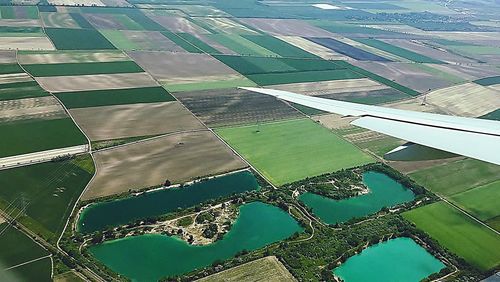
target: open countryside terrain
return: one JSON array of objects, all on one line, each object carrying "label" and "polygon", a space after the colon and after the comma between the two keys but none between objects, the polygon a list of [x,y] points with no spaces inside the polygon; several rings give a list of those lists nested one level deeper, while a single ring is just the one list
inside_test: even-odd
[{"label": "open countryside terrain", "polygon": [[[0,0],[0,281],[347,281],[481,281],[500,270],[500,166],[457,155],[420,161],[388,160],[386,154],[407,141],[352,125],[356,118],[337,115],[245,90],[240,87],[262,87],[328,99],[407,110],[500,121],[500,4],[493,1],[404,0],[400,1],[312,1],[222,0],[173,1],[143,0]],[[307,194],[334,205],[318,208],[342,216],[357,208],[336,210],[335,206],[358,202],[360,209],[370,204],[369,199],[393,184],[411,198],[395,206],[384,204],[362,216],[348,215],[345,222],[327,226],[313,211],[319,210],[300,201]],[[398,249],[363,262],[366,272],[354,267],[355,261],[395,244]],[[85,217],[103,208],[107,214],[93,214],[97,224],[92,232],[81,232]],[[160,206],[147,200],[163,201],[157,195],[179,193]],[[382,200],[389,203],[398,197],[395,190]],[[109,226],[105,221],[124,217],[120,224]],[[179,208],[160,209],[169,203]],[[411,242],[412,248],[394,243]]]}]

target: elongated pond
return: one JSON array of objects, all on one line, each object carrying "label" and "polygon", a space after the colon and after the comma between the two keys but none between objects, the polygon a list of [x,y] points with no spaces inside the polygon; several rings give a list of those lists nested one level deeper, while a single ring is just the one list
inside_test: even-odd
[{"label": "elongated pond", "polygon": [[253,202],[241,206],[239,216],[229,232],[220,240],[206,246],[193,246],[177,238],[163,235],[143,235],[110,241],[90,248],[90,253],[113,270],[135,281],[155,281],[162,277],[182,274],[198,268],[207,266],[218,260],[224,260],[233,256],[238,252],[244,250],[254,250],[264,246],[287,238],[296,232],[301,232],[302,228],[290,215],[277,207],[259,202]]},{"label": "elongated pond", "polygon": [[361,282],[367,281],[378,282],[399,281],[418,282],[432,274],[440,271],[445,265],[412,240],[412,239],[404,237],[377,244],[366,249],[359,254],[350,258],[344,263],[333,270],[333,273],[347,282]]},{"label": "elongated pond", "polygon": [[384,207],[390,207],[399,204],[411,201],[415,198],[412,191],[406,188],[398,182],[385,174],[372,171],[363,173],[363,183],[369,188],[370,192],[366,194],[341,200],[336,200],[312,193],[306,192],[298,197],[306,205],[312,208],[314,214],[318,216],[324,223],[332,224],[344,222],[357,217],[361,217],[375,213]]},{"label": "elongated pond", "polygon": [[84,209],[79,219],[78,228],[80,232],[87,233],[104,229],[110,226],[116,226],[128,223],[137,219],[157,216],[175,211],[179,208],[185,208],[193,206],[208,200],[253,190],[260,189],[256,179],[250,171],[243,171],[218,177],[195,183],[183,188],[169,188],[146,193],[138,196],[133,196],[122,199],[93,204]]}]

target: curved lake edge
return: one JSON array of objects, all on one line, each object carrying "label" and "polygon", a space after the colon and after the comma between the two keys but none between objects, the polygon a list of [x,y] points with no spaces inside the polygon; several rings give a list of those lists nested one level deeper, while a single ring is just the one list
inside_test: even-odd
[{"label": "curved lake edge", "polygon": [[327,224],[340,224],[348,222],[352,223],[358,222],[383,210],[393,208],[397,211],[397,207],[409,204],[415,203],[419,197],[412,188],[412,185],[408,185],[399,179],[395,179],[392,173],[386,173],[385,168],[381,169],[375,169],[369,165],[362,172],[362,184],[367,187],[368,192],[358,194],[358,195],[340,199],[335,199],[322,195],[307,191],[298,196],[300,203],[310,210],[318,219]]},{"label": "curved lake edge", "polygon": [[[367,273],[370,277],[370,281],[395,281],[393,276],[392,279],[385,277],[379,280],[373,277],[373,272],[362,270],[363,266],[369,265],[383,271],[390,272],[389,276],[398,271],[403,273],[396,273],[399,275],[407,275],[404,278],[398,277],[398,281],[409,281],[410,277],[417,279],[414,281],[420,281],[434,275],[439,274],[448,267],[449,263],[446,259],[441,257],[444,261],[434,256],[428,246],[416,236],[387,238],[378,242],[372,243],[368,243],[351,256],[344,259],[344,261],[338,261],[337,264],[331,271],[337,280],[357,282],[366,281],[366,277],[359,278]],[[371,263],[363,262],[359,262],[368,257],[373,256],[373,253],[379,251],[377,259],[373,259]],[[409,269],[401,271],[403,267],[410,268],[414,271],[413,275],[418,277],[411,277],[408,273]],[[379,257],[385,255],[380,249],[384,249],[388,253],[386,259],[380,259]],[[395,248],[392,253],[386,249],[390,247]],[[419,265],[421,269],[417,269],[414,265]],[[407,265],[400,265],[407,262]],[[398,255],[393,254],[398,251]],[[418,259],[418,264],[414,261]],[[397,243],[398,247],[394,247]],[[346,276],[350,278],[346,280]],[[406,244],[403,246],[399,245]]]},{"label": "curved lake edge", "polygon": [[[74,223],[73,229],[85,234],[117,227],[149,218],[160,218],[179,213],[179,208],[185,213],[189,213],[194,207],[215,201],[219,202],[231,197],[253,191],[258,191],[264,187],[262,180],[249,168],[238,170],[180,184],[173,185],[166,187],[163,186],[140,192],[129,193],[123,197],[115,197],[111,199],[101,199],[84,205],[78,210]],[[105,218],[96,219],[98,210],[103,211],[98,214],[104,214],[108,217],[112,217],[108,214],[115,211],[110,207],[123,208],[121,204],[128,205],[133,202],[141,202],[148,201],[143,197],[148,197],[152,205],[158,196],[179,193],[186,194],[193,190],[201,193],[210,194],[210,192],[216,192],[214,197],[206,195],[196,202],[192,201],[184,206],[180,205],[171,209],[166,208],[162,211],[157,210],[149,214],[142,210],[136,209],[137,215],[132,215],[130,210],[123,210],[122,212],[131,214],[126,220],[122,214],[122,220],[113,219],[108,219],[107,224],[102,222],[95,228],[86,229],[81,227],[87,222],[90,214],[96,220],[104,221]],[[217,185],[225,185],[226,194],[219,190],[212,190],[218,188]],[[207,190],[204,193],[201,189]]]},{"label": "curved lake edge", "polygon": [[[191,245],[177,237],[157,234],[147,234],[105,241],[96,245],[87,246],[86,250],[97,263],[112,271],[133,279],[135,278],[128,276],[122,272],[127,272],[131,266],[125,267],[121,264],[124,257],[141,257],[136,254],[132,256],[129,252],[143,252],[142,257],[156,256],[162,257],[162,259],[154,260],[157,264],[163,264],[164,260],[175,259],[171,264],[163,265],[161,270],[170,269],[171,273],[163,273],[158,278],[184,274],[207,267],[216,261],[225,261],[233,258],[240,252],[255,251],[274,244],[288,240],[297,233],[302,233],[304,230],[296,219],[286,211],[274,205],[258,201],[253,201],[239,206],[240,213],[232,229],[220,240],[208,245],[200,246]],[[135,246],[137,241],[141,244],[147,244],[149,240],[154,241],[150,247],[142,245],[139,247]],[[193,264],[192,260],[196,262],[206,261],[201,265],[187,269]],[[130,264],[136,265],[136,260],[130,259]],[[179,268],[183,268],[188,270],[178,273]],[[255,217],[254,214],[262,214],[266,216]],[[193,254],[193,252],[201,252],[201,254]],[[209,257],[211,262],[206,263]],[[138,279],[140,280],[151,281],[147,279]],[[118,263],[118,267],[112,263]],[[170,255],[164,256],[171,251]],[[140,275],[150,275],[144,273]]]}]

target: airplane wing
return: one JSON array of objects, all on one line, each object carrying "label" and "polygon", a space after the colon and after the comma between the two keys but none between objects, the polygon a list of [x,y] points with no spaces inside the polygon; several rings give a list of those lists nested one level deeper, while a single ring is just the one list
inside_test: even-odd
[{"label": "airplane wing", "polygon": [[273,96],[283,100],[328,112],[351,117],[358,117],[351,124],[418,144],[495,164],[500,165],[500,121],[495,121],[419,112],[346,102],[302,95],[285,91],[269,89],[248,87],[240,87],[243,89]]}]

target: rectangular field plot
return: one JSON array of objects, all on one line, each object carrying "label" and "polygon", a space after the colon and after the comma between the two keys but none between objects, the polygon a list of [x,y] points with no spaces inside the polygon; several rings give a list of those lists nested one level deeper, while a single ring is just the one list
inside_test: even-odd
[{"label": "rectangular field plot", "polygon": [[405,218],[416,224],[417,228],[423,230],[452,252],[462,257],[468,262],[484,270],[490,269],[496,267],[500,264],[500,237],[496,233],[474,221],[456,209],[444,202],[439,202],[403,213]]},{"label": "rectangular field plot", "polygon": [[149,17],[162,26],[167,30],[176,33],[184,33],[196,35],[203,34],[208,34],[209,32],[200,27],[189,20],[187,18],[171,16],[155,16],[153,15]]},{"label": "rectangular field plot", "polygon": [[38,19],[38,10],[36,6],[3,6],[1,7],[0,8],[0,18],[3,19]]},{"label": "rectangular field plot", "polygon": [[88,155],[80,156],[72,160],[49,162],[4,170],[0,170],[0,185],[10,189],[2,189],[0,192],[0,204],[13,203],[11,207],[17,207],[21,206],[21,202],[20,197],[22,196],[28,205],[25,212],[28,218],[21,221],[26,223],[35,230],[39,230],[43,233],[44,237],[56,237],[62,230],[71,211],[72,207],[91,178],[94,172],[94,168],[91,157]]},{"label": "rectangular field plot", "polygon": [[206,18],[197,18],[197,20],[207,26],[211,29],[215,30],[219,33],[224,33],[237,35],[238,34],[258,34],[258,33],[247,27],[231,19],[227,18],[204,17]]},{"label": "rectangular field plot", "polygon": [[311,58],[320,58],[302,49],[288,43],[275,37],[267,35],[243,35],[243,37],[253,42],[274,53],[284,57],[288,57]]},{"label": "rectangular field plot", "polygon": [[391,44],[375,39],[357,39],[357,41],[372,47],[385,51],[398,56],[402,57],[415,62],[422,63],[429,63],[442,64],[443,62],[439,60],[428,57],[400,47]]},{"label": "rectangular field plot", "polygon": [[15,50],[13,49],[22,50],[55,50],[54,46],[48,38],[44,36],[24,36],[22,37],[0,37],[0,49],[4,49]]},{"label": "rectangular field plot", "polygon": [[86,144],[87,140],[70,118],[60,118],[58,119],[35,119],[7,122],[0,124],[0,146],[2,149],[0,153],[0,157],[12,156],[59,148],[68,147],[79,145]]},{"label": "rectangular field plot", "polygon": [[458,194],[453,195],[450,199],[459,206],[480,219],[480,220],[485,221],[500,216],[500,205],[498,205],[498,200],[500,196],[500,180],[492,183],[474,188]]},{"label": "rectangular field plot", "polygon": [[500,104],[499,93],[492,89],[473,83],[466,83],[433,91],[427,94],[427,100],[428,102],[455,114],[461,116],[476,117],[484,115],[500,108]]},{"label": "rectangular field plot", "polygon": [[183,131],[202,129],[202,124],[188,111],[177,102],[164,102],[160,103],[147,103],[96,107],[88,108],[71,109],[70,113],[82,129],[92,141],[107,140],[138,136],[144,136]]},{"label": "rectangular field plot", "polygon": [[77,63],[66,63],[44,64],[28,64],[23,66],[27,72],[36,77],[63,76],[73,76],[80,75],[101,74],[126,73],[133,73],[144,72],[134,61],[119,61],[117,62],[99,62]]},{"label": "rectangular field plot", "polygon": [[231,125],[254,123],[300,117],[301,115],[291,107],[273,97],[239,89],[227,89],[225,90],[217,90],[190,92],[176,93],[176,97],[192,112],[208,126],[213,127]]},{"label": "rectangular field plot", "polygon": [[104,106],[129,104],[144,103],[167,102],[176,100],[162,87],[146,87],[144,88],[116,89],[87,91],[67,92],[56,93],[56,95],[68,109]]},{"label": "rectangular field plot", "polygon": [[466,159],[421,170],[410,174],[411,178],[421,185],[440,195],[449,196],[468,190],[472,188],[490,183],[494,181],[500,180],[500,166],[498,166],[475,160],[470,159]]},{"label": "rectangular field plot", "polygon": [[0,64],[7,64],[16,63],[16,51],[12,50],[0,50]]},{"label": "rectangular field plot", "polygon": [[47,34],[58,50],[91,50],[112,49],[116,48],[102,35],[98,31],[91,29],[76,29],[54,28],[46,28],[45,30]]},{"label": "rectangular field plot", "polygon": [[92,90],[115,89],[133,88],[158,86],[157,82],[151,78],[149,74],[143,72],[141,73],[111,74],[88,75],[68,76],[46,77],[40,77],[36,78],[37,82],[45,89],[54,93],[62,92],[85,91]]},{"label": "rectangular field plot", "polygon": [[239,35],[235,34],[214,34],[212,35],[208,35],[208,37],[216,41],[235,52],[241,55],[268,56],[274,56],[278,57],[278,55],[250,41]]},{"label": "rectangular field plot", "polygon": [[292,45],[293,45],[321,58],[328,60],[350,60],[351,58],[342,54],[336,52],[328,48],[299,36],[275,36],[278,38]]},{"label": "rectangular field plot", "polygon": [[358,79],[352,79],[317,82],[312,82],[288,84],[277,85],[273,86],[273,89],[288,91],[298,93],[305,95],[314,96],[330,99],[367,104],[377,104],[390,102],[410,98],[411,96],[366,78],[362,78]]},{"label": "rectangular field plot", "polygon": [[0,101],[4,101],[8,100],[19,99],[34,97],[40,97],[47,96],[51,95],[41,88],[36,81],[32,81],[30,77],[29,81],[14,82],[2,83],[0,85]]},{"label": "rectangular field plot", "polygon": [[265,32],[271,35],[278,36],[300,36],[323,37],[330,37],[334,35],[334,34],[322,29],[315,26],[311,25],[305,21],[294,19],[271,19],[249,18],[244,19],[240,19],[240,21],[252,27]]},{"label": "rectangular field plot", "polygon": [[493,77],[488,77],[480,79],[474,81],[475,83],[484,86],[489,86],[497,84],[500,84],[500,76],[491,76]]},{"label": "rectangular field plot", "polygon": [[340,69],[336,70],[310,71],[297,72],[283,73],[275,73],[259,74],[247,75],[247,77],[256,83],[263,86],[269,85],[282,84],[292,83],[309,82],[321,81],[338,80],[350,79],[363,78],[364,76],[360,74],[354,72],[348,69]]},{"label": "rectangular field plot", "polygon": [[127,51],[132,50],[140,50],[163,51],[168,51],[183,52],[184,50],[171,40],[158,31],[137,31],[117,30],[113,30],[110,29],[106,30],[100,30],[101,33],[118,49]]},{"label": "rectangular field plot", "polygon": [[33,53],[35,52],[19,52],[18,57],[19,63],[23,65],[36,64],[58,64],[81,63],[111,62],[117,62],[130,61],[130,58],[126,56],[123,52],[117,50],[115,51],[97,52],[81,51],[49,51]]},{"label": "rectangular field plot", "polygon": [[245,158],[271,182],[278,186],[305,178],[373,162],[372,158],[365,154],[349,143],[333,133],[308,119],[294,120],[248,126],[225,128],[220,128],[216,132]]},{"label": "rectangular field plot", "polygon": [[195,281],[200,282],[215,282],[219,281],[232,282],[245,282],[260,281],[287,282],[285,281],[292,282],[296,280],[279,260],[275,256],[270,256],[252,261],[206,277]]},{"label": "rectangular field plot", "polygon": [[366,61],[380,61],[385,62],[390,60],[380,56],[373,54],[340,41],[330,38],[320,38],[308,37],[307,39],[315,43],[330,49],[336,52],[357,60]]},{"label": "rectangular field plot", "polygon": [[84,200],[124,193],[132,189],[139,189],[163,184],[167,178],[173,183],[181,183],[199,177],[218,174],[242,168],[247,165],[209,131],[201,131],[189,133],[181,133],[158,138],[151,140],[95,153],[96,167],[98,168],[96,176],[83,196]]},{"label": "rectangular field plot", "polygon": [[63,118],[67,117],[63,107],[59,104],[57,100],[50,96],[42,97],[20,99],[0,101],[0,122],[8,122],[33,119],[43,119],[45,120]]}]

